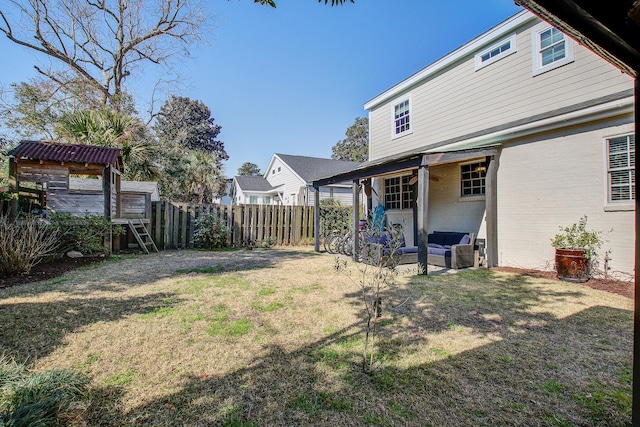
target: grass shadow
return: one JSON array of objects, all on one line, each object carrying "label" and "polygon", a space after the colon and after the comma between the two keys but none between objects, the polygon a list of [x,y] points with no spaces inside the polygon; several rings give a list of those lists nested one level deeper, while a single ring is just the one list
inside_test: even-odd
[{"label": "grass shadow", "polygon": [[[630,351],[618,352],[618,348],[631,348],[631,328],[609,326],[630,324],[631,312],[607,307],[592,307],[567,318],[552,320],[550,327],[537,327],[492,343],[453,355],[434,355],[433,361],[404,366],[386,363],[371,374],[360,372],[355,363],[357,351],[346,351],[342,356],[346,363],[337,363],[327,350],[337,343],[347,342],[359,333],[357,325],[334,333],[308,346],[289,352],[278,346],[269,346],[263,356],[256,356],[248,366],[223,376],[193,375],[184,377],[181,390],[132,409],[100,425],[293,425],[398,425],[421,426],[498,425],[630,425],[631,414]],[[105,420],[99,412],[90,417]]]}]

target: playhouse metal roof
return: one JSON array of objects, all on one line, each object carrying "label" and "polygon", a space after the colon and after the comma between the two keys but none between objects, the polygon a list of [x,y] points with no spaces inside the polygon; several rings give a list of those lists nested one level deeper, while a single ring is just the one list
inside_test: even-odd
[{"label": "playhouse metal roof", "polygon": [[16,158],[23,158],[35,160],[43,160],[80,163],[89,163],[106,165],[116,163],[120,155],[120,149],[116,148],[76,144],[68,144],[39,141],[23,141],[8,154]]}]

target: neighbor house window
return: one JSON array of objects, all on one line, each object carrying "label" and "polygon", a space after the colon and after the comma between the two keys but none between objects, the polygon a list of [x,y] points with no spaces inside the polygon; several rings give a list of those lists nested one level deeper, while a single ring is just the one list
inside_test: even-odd
[{"label": "neighbor house window", "polygon": [[411,99],[406,99],[401,102],[394,105],[394,131],[393,136],[395,137],[403,135],[411,132]]},{"label": "neighbor house window", "polygon": [[263,203],[264,205],[268,205],[271,203],[271,199],[270,196],[264,196],[263,199]]},{"label": "neighbor house window", "polygon": [[384,195],[385,203],[385,209],[411,209],[413,200],[412,196],[411,185],[409,184],[410,176],[405,176],[403,177],[398,177],[385,179],[385,191]]},{"label": "neighbor house window", "polygon": [[475,163],[461,164],[461,197],[481,196],[485,196],[485,182],[487,167],[486,162],[473,162]]},{"label": "neighbor house window", "polygon": [[256,196],[250,196],[249,201],[250,204],[257,204],[258,202],[258,197]]},{"label": "neighbor house window", "polygon": [[281,171],[281,169],[280,165],[277,169],[278,173],[282,172]]},{"label": "neighbor house window", "polygon": [[502,40],[486,49],[475,55],[475,69],[478,70],[507,56],[516,52],[516,35],[512,34],[509,38]]},{"label": "neighbor house window", "polygon": [[627,202],[635,200],[635,135],[629,135],[608,139],[607,142],[608,170],[609,202]]},{"label": "neighbor house window", "polygon": [[539,30],[532,32],[533,42],[533,75],[540,74],[568,63],[573,62],[574,56],[573,41],[555,28],[546,26]]}]

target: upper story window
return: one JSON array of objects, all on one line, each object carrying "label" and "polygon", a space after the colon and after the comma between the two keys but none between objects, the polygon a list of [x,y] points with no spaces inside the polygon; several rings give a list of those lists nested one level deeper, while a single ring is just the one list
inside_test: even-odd
[{"label": "upper story window", "polygon": [[385,209],[411,209],[413,200],[412,196],[411,185],[409,184],[410,176],[405,176],[401,177],[388,178],[384,180],[385,186],[384,198],[385,202]]},{"label": "upper story window", "polygon": [[542,24],[542,28],[537,30],[532,31],[533,57],[533,74],[534,76],[574,61],[574,54],[573,41],[555,28]]},{"label": "upper story window", "polygon": [[608,202],[629,202],[635,200],[635,135],[629,135],[620,137],[607,139],[608,175]]},{"label": "upper story window", "polygon": [[484,196],[485,194],[485,185],[487,166],[486,162],[478,162],[463,164],[461,166],[461,180],[460,178],[461,186],[461,197]]},{"label": "upper story window", "polygon": [[516,34],[513,34],[507,38],[502,40],[486,49],[475,55],[475,69],[476,71],[507,56],[516,52]]},{"label": "upper story window", "polygon": [[393,118],[394,124],[392,137],[398,137],[407,133],[411,133],[412,129],[411,124],[411,100],[412,99],[408,98],[394,105],[393,112]]},{"label": "upper story window", "polygon": [[277,169],[278,173],[282,172],[281,171],[281,167],[279,165]]}]

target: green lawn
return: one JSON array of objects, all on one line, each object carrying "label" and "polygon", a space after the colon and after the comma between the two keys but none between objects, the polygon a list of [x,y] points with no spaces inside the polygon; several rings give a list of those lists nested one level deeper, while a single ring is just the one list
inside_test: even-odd
[{"label": "green lawn", "polygon": [[398,276],[395,284],[384,291],[375,369],[370,375],[361,371],[364,315],[359,290],[346,276],[333,270],[334,258],[302,248],[226,252],[178,251],[118,259],[67,274],[63,279],[0,290],[1,352],[38,370],[61,368],[86,374],[92,383],[80,418],[89,425],[114,426],[129,425],[180,426],[185,425],[262,426],[266,425],[481,426],[614,426],[631,424],[632,300],[584,286],[484,270],[434,277]]}]

